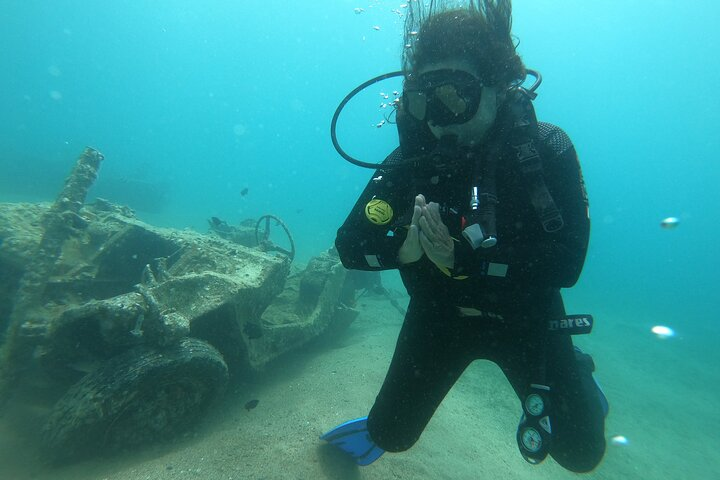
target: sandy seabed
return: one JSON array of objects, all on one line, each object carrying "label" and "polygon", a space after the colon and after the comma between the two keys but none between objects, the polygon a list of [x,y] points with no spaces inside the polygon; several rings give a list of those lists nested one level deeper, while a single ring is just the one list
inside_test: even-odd
[{"label": "sandy seabed", "polygon": [[[537,467],[523,461],[514,439],[521,406],[497,366],[485,361],[474,362],[441,405],[418,443],[407,452],[386,455],[369,467],[358,467],[338,450],[317,439],[323,432],[346,420],[367,414],[384,377],[403,317],[382,297],[363,298],[359,301],[360,317],[339,337],[286,356],[270,366],[265,375],[251,383],[233,386],[195,430],[171,443],[148,447],[139,451],[57,467],[44,465],[33,440],[39,427],[26,410],[9,408],[0,419],[0,480],[50,479],[73,480],[207,479],[212,480],[248,479],[259,480],[292,479],[547,479],[578,478],[549,459]],[[605,459],[598,469],[583,477],[594,479],[720,479],[720,418],[717,397],[717,373],[702,369],[701,360],[691,358],[678,363],[677,344],[630,344],[642,325],[625,326],[625,332],[598,325],[594,334],[577,342],[596,358],[598,376],[612,405],[607,424],[607,437],[624,434],[630,442],[624,446],[609,444]],[[259,399],[257,407],[249,411],[243,407],[250,399]]]}]

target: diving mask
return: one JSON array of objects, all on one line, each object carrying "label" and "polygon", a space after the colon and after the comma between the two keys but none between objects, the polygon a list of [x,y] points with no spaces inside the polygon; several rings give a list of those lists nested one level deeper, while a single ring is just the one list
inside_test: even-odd
[{"label": "diving mask", "polygon": [[472,119],[476,114],[480,104],[483,86],[481,80],[468,72],[461,70],[440,69],[427,72],[420,75],[414,79],[408,77],[403,94],[404,109],[417,120],[429,122],[434,125],[442,127],[454,124],[462,124]]}]

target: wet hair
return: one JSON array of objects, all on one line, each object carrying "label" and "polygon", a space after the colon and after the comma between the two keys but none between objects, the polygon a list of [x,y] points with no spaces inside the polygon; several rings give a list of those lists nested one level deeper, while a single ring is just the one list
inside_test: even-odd
[{"label": "wet hair", "polygon": [[477,67],[484,84],[493,86],[506,87],[525,77],[525,68],[516,50],[511,31],[512,22],[511,17],[512,11],[511,0],[468,0],[466,6],[458,6],[461,2],[449,0],[410,1],[405,23],[405,47],[403,55],[403,70],[408,74],[414,73],[425,65],[446,60],[462,59]]}]

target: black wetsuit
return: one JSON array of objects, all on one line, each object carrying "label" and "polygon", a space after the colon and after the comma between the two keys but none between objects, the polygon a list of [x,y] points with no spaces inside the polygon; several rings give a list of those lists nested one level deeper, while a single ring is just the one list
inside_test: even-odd
[{"label": "black wetsuit", "polygon": [[[521,399],[525,398],[531,383],[543,382],[551,388],[553,405],[553,441],[550,453],[562,466],[573,471],[587,471],[597,466],[604,453],[604,413],[590,370],[589,358],[574,351],[571,337],[548,333],[547,321],[565,316],[560,290],[576,283],[584,262],[589,236],[588,202],[576,153],[565,132],[549,124],[539,123],[537,143],[542,155],[545,183],[563,217],[565,227],[554,233],[544,232],[521,175],[510,161],[500,160],[496,173],[498,245],[489,252],[481,248],[473,251],[460,233],[469,209],[471,166],[461,167],[425,178],[406,167],[376,172],[337,234],[336,245],[344,265],[349,269],[378,270],[398,268],[411,299],[388,374],[368,418],[368,429],[373,440],[386,451],[403,451],[415,443],[441,401],[466,368],[474,359],[488,359],[498,364]],[[423,193],[427,202],[439,202],[443,220],[455,240],[455,269],[444,273],[424,256],[416,263],[400,266],[396,257],[410,222],[415,195]],[[393,218],[386,224],[371,223],[364,210],[371,199],[383,200],[393,208]],[[385,160],[394,163],[402,158],[399,148]]]}]

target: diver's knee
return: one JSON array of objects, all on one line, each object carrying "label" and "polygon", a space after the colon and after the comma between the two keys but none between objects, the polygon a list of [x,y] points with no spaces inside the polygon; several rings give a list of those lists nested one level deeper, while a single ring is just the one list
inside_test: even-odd
[{"label": "diver's knee", "polygon": [[570,448],[553,449],[551,455],[556,462],[566,469],[575,473],[587,473],[595,469],[600,463],[605,453],[606,446],[604,438],[599,441],[574,445]]},{"label": "diver's knee", "polygon": [[603,390],[598,381],[593,374],[595,370],[595,365],[594,361],[590,355],[581,351],[576,345],[575,348],[575,355],[583,386],[589,394],[589,397],[597,400],[601,406],[604,417],[607,417],[609,410],[609,402]]}]

